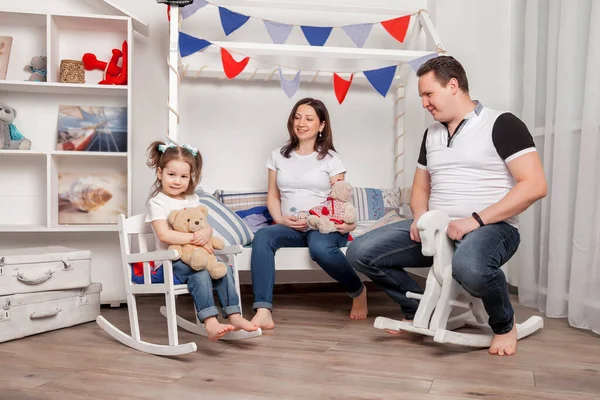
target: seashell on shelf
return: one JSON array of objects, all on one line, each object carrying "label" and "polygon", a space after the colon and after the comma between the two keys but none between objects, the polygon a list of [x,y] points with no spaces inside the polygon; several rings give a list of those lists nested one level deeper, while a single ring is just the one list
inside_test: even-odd
[{"label": "seashell on shelf", "polygon": [[81,178],[77,178],[72,184],[69,190],[59,194],[59,199],[69,201],[75,207],[81,211],[86,212],[91,212],[96,210],[108,202],[112,197],[112,193],[108,190],[98,185],[91,179]]}]

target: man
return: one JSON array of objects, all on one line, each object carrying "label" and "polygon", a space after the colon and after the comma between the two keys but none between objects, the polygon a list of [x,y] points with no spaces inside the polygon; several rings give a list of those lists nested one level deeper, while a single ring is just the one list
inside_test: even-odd
[{"label": "man", "polygon": [[427,210],[442,210],[450,216],[451,221],[447,229],[448,236],[455,241],[455,253],[452,264],[453,278],[472,295],[481,298],[488,314],[494,337],[489,350],[491,354],[510,355],[515,353],[517,338],[513,309],[510,303],[506,279],[500,267],[509,260],[516,251],[520,241],[517,216],[535,202],[546,195],[547,187],[542,165],[531,135],[522,121],[512,114],[489,109],[470,98],[467,77],[462,65],[451,56],[440,56],[427,61],[417,71],[419,92],[423,107],[428,110],[436,121],[425,131],[413,183],[410,204],[414,219],[396,223],[377,229],[357,238],[348,248],[347,257],[350,264],[377,284],[400,305],[406,320],[413,320],[418,306],[418,301],[406,297],[406,291],[423,293],[416,282],[403,270],[407,267],[426,267],[432,265],[432,259],[422,255],[417,222]]}]

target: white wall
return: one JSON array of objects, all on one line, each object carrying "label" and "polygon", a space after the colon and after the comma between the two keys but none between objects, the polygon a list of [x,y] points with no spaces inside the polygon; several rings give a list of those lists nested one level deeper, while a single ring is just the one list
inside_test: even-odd
[{"label": "white wall", "polygon": [[[266,187],[265,161],[271,149],[282,144],[287,138],[285,124],[290,109],[297,100],[305,96],[320,97],[328,106],[331,114],[335,143],[348,169],[348,179],[357,186],[388,187],[393,186],[393,90],[385,100],[370,87],[352,86],[343,106],[337,103],[331,86],[302,84],[298,93],[291,100],[285,96],[276,80],[268,83],[261,81],[243,84],[209,81],[184,81],[182,88],[181,139],[201,149],[206,160],[202,186],[209,188],[226,187]],[[370,6],[418,8],[428,7],[436,21],[438,31],[447,50],[464,64],[469,77],[473,97],[492,107],[508,108],[509,103],[509,3],[502,1],[457,0],[450,2],[430,0],[371,0]],[[168,29],[165,6],[150,0],[112,0],[150,25],[150,39],[138,39],[135,44],[133,147],[133,213],[142,213],[153,173],[145,164],[145,150],[152,140],[163,138],[167,130],[167,67],[165,63],[168,45]],[[431,119],[421,110],[415,80],[413,76],[406,84],[407,104],[406,185],[411,183],[422,132]],[[337,24],[382,20],[382,15],[329,14],[298,11],[274,14],[272,10],[248,7],[239,10],[260,17],[276,19],[291,23],[330,24],[334,17]],[[9,9],[73,13],[97,11],[81,0],[54,0],[50,2],[21,2],[14,0],[0,0],[0,8]],[[224,36],[214,7],[208,6],[193,17],[203,24],[201,30],[186,22],[183,29],[212,40],[223,40]],[[235,41],[248,37],[268,41],[264,28],[251,20],[232,36]],[[371,42],[394,46],[399,44],[389,40],[380,27],[373,27]],[[347,45],[347,39],[334,31],[328,43]],[[362,0],[329,0],[329,4],[350,5],[365,4]],[[296,29],[290,41],[303,42]]]}]

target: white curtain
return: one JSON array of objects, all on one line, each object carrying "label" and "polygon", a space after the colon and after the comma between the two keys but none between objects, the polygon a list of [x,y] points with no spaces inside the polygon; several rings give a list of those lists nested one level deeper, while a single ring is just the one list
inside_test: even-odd
[{"label": "white curtain", "polygon": [[511,45],[514,57],[512,83],[512,108],[525,122],[534,136],[537,148],[542,158],[548,185],[548,196],[521,215],[521,246],[515,258],[519,273],[518,278],[519,297],[521,304],[537,308],[549,317],[567,317],[571,326],[591,330],[600,334],[600,75],[600,0],[513,0],[511,4],[514,39]]}]

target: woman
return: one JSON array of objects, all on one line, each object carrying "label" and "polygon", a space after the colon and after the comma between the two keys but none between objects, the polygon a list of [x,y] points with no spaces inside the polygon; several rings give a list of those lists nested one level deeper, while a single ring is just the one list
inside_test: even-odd
[{"label": "woman", "polygon": [[254,298],[253,309],[257,311],[251,322],[265,330],[275,328],[271,313],[275,270],[274,258],[276,250],[282,247],[308,247],[311,258],[333,278],[342,284],[353,300],[352,308],[350,314],[350,319],[365,319],[367,315],[366,289],[358,276],[339,249],[347,243],[349,232],[355,229],[355,224],[339,224],[336,232],[325,234],[309,229],[305,219],[298,218],[298,214],[304,214],[313,207],[325,202],[332,183],[344,178],[346,171],[333,145],[331,125],[328,112],[325,106],[320,100],[306,98],[297,102],[290,114],[287,125],[290,139],[286,145],[273,151],[267,164],[268,170],[268,187],[267,206],[276,224],[257,230],[252,246],[251,269]]}]

